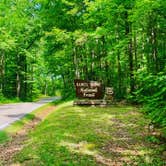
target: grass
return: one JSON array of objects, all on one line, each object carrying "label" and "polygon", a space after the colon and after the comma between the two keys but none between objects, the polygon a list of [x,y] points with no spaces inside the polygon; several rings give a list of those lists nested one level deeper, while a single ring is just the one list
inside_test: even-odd
[{"label": "grass", "polygon": [[162,158],[161,154],[165,149],[165,145],[160,142],[154,143],[149,140],[149,134],[146,128],[149,122],[138,110],[139,109],[129,106],[114,106],[106,108],[86,107],[73,107],[71,102],[64,103],[66,104],[59,105],[55,112],[53,113],[45,120],[33,131],[29,135],[26,145],[14,158],[14,163],[21,163],[21,165],[34,166],[79,166],[114,165],[129,165],[156,166],[160,166],[164,165],[164,161]]},{"label": "grass", "polygon": [[4,97],[0,96],[0,105],[3,104],[13,103],[17,103],[21,101],[17,98],[8,99]]},{"label": "grass", "polygon": [[[0,105],[4,104],[17,103],[22,102],[19,98],[15,97],[16,98],[9,98],[3,97],[0,93]],[[29,99],[25,100],[27,101],[35,101],[33,102],[40,100],[40,99],[49,97],[50,96],[40,95],[32,99],[27,100]]]},{"label": "grass", "polygon": [[0,131],[0,144],[3,143],[4,143],[9,140],[10,137],[8,135],[5,131]]}]

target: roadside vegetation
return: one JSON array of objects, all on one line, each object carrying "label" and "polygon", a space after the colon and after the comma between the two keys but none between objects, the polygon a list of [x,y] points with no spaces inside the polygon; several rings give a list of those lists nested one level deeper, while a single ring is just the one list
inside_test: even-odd
[{"label": "roadside vegetation", "polygon": [[51,105],[54,105],[51,103],[49,104],[47,104],[43,106],[28,114],[23,117],[22,119],[18,120],[6,128],[4,130],[0,131],[0,144],[3,144],[7,142],[12,140],[12,136],[14,135],[22,129],[26,124],[31,123],[32,120],[35,119],[35,118],[37,115],[38,114],[44,110],[48,109]]},{"label": "roadside vegetation", "polygon": [[60,94],[65,98],[70,96],[74,96],[74,79],[79,79],[101,81],[107,87],[113,87],[116,100],[127,100],[133,103],[137,103],[145,105],[146,112],[151,119],[152,123],[163,127],[166,134],[166,87],[166,57],[165,46],[166,42],[165,37],[165,19],[166,3],[162,0],[128,0],[124,1],[118,0],[97,0],[92,1],[82,0],[77,1],[73,0],[61,0],[57,1],[43,0],[32,0],[34,1],[20,0],[16,1],[10,0],[2,0],[0,3],[0,103],[12,99],[24,101],[31,101],[37,98],[41,94],[53,96]]},{"label": "roadside vegetation", "polygon": [[2,96],[0,96],[0,104],[12,103],[16,103],[21,101],[17,98],[12,98],[14,99],[10,98],[11,99],[7,98],[6,98]]},{"label": "roadside vegetation", "polygon": [[[165,38],[166,34],[165,28],[166,22],[166,3],[162,0],[62,0],[56,1],[48,0],[0,0],[0,104],[27,101],[35,101],[40,95],[51,96],[61,96],[63,100],[76,98],[75,93],[74,80],[79,79],[89,81],[97,81],[103,84],[103,90],[107,87],[114,89],[114,102],[128,103],[144,107],[141,110],[132,106],[115,106],[104,108],[73,107],[69,104],[60,108],[51,115],[34,130],[29,135],[29,128],[35,128],[44,116],[39,112],[25,116],[22,120],[15,123],[10,127],[0,132],[0,142],[2,145],[0,152],[4,149],[5,143],[9,146],[12,141],[12,134],[20,131],[25,127],[26,135],[22,141],[26,141],[25,146],[18,155],[16,155],[13,161],[13,156],[6,159],[5,162],[18,162],[24,165],[84,165],[108,165],[111,163],[129,165],[164,165],[165,148],[164,144],[166,136],[166,44]],[[19,134],[16,140],[12,145],[17,149],[14,145],[15,142],[19,147]],[[45,111],[50,113],[54,106],[50,108],[46,106]],[[34,122],[35,124],[29,126],[30,122]],[[41,116],[37,121],[36,116]],[[0,153],[2,157],[7,157]]]},{"label": "roadside vegetation", "polygon": [[9,162],[23,165],[32,166],[38,165],[42,166],[53,165],[70,165],[74,166],[82,165],[80,166],[95,165],[131,165],[156,166],[164,166],[165,162],[164,159],[166,159],[163,153],[166,149],[165,143],[160,138],[156,131],[150,131],[148,127],[150,120],[144,117],[140,112],[138,108],[131,106],[113,106],[105,108],[94,107],[73,107],[71,101],[62,105],[58,108],[42,122],[36,128],[36,129],[30,132],[28,138],[25,143],[24,148]]}]

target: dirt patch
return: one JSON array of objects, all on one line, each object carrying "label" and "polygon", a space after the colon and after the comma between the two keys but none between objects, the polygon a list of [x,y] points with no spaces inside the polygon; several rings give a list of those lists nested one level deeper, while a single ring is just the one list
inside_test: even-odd
[{"label": "dirt patch", "polygon": [[[158,149],[158,153],[162,152],[159,152],[160,146],[162,143],[164,146],[164,142],[161,140],[157,143],[158,142],[153,142],[151,141],[155,141],[156,137],[154,137],[154,133],[158,134],[159,135],[160,134],[155,131],[150,131],[147,123],[143,128],[141,128],[139,123],[138,122],[139,119],[134,119],[136,118],[132,117],[126,121],[125,116],[130,115],[136,115],[140,113],[136,113],[132,112],[122,116],[125,118],[120,118],[120,120],[117,116],[116,118],[112,118],[111,121],[113,122],[112,126],[115,130],[114,129],[111,133],[110,131],[112,137],[111,140],[106,143],[101,149],[102,149],[101,154],[104,154],[105,157],[101,156],[96,159],[97,162],[107,166],[114,166],[129,165],[133,165],[135,159],[136,163],[137,163],[139,159],[145,161],[139,161],[144,163],[142,164],[146,164],[149,163],[150,164],[154,161],[150,161],[152,155],[154,155],[152,151],[149,150],[154,150]],[[163,151],[161,159],[164,158],[164,154],[166,155]],[[149,161],[147,161],[146,161],[145,157],[149,158],[150,159]],[[149,137],[149,141],[145,140]],[[109,159],[111,158],[112,160]]]},{"label": "dirt patch", "polygon": [[25,144],[24,144],[27,139],[28,139],[28,135],[29,131],[33,130],[39,122],[40,122],[45,119],[48,115],[54,111],[56,107],[54,106],[50,106],[45,109],[37,114],[33,120],[26,124],[24,126],[21,130],[16,133],[10,136],[12,137],[11,141],[7,142],[6,144],[0,145],[0,160],[3,164],[4,165],[11,165],[13,156],[21,150],[22,150]]}]

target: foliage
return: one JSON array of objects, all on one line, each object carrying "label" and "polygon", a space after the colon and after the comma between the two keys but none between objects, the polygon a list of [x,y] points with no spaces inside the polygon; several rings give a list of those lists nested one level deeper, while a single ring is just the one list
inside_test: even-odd
[{"label": "foliage", "polygon": [[10,139],[6,132],[4,131],[0,131],[0,144],[4,143]]},{"label": "foliage", "polygon": [[165,15],[166,3],[162,0],[128,0],[124,1],[116,0],[76,0],[61,0],[57,1],[41,0],[35,0],[31,1],[25,0],[20,0],[16,1],[10,0],[2,0],[0,3],[0,98],[17,98],[21,100],[33,100],[41,94],[50,95],[54,95],[60,91],[62,97],[66,98],[71,96],[74,97],[74,88],[73,79],[95,80],[100,81],[106,86],[114,88],[115,94],[115,99],[120,100],[132,96],[132,101],[140,102],[146,105],[146,110],[154,122],[165,126],[165,77],[166,73],[165,30]]},{"label": "foliage", "polygon": [[148,114],[151,118],[153,123],[159,124],[163,127],[166,127],[166,86],[166,74],[165,76],[162,72],[157,74],[158,75],[153,75],[148,73],[140,72],[138,75],[138,81],[139,87],[140,87],[138,91],[136,91],[135,96],[138,101],[144,103],[145,105],[145,109]]}]

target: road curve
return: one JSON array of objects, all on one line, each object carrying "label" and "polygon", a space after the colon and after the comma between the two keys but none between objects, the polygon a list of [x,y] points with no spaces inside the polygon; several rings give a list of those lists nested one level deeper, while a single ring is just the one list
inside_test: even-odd
[{"label": "road curve", "polygon": [[48,103],[58,99],[57,97],[52,97],[50,98],[45,98],[37,102],[28,102],[20,103],[8,104],[0,105],[0,130],[1,130],[8,126],[12,123],[18,120],[27,114],[44,105]]}]

